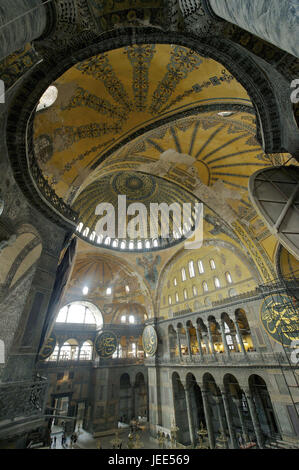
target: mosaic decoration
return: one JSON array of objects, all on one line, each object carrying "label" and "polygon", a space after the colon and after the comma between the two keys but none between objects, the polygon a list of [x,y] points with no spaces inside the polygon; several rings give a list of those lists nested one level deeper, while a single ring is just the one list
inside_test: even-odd
[{"label": "mosaic decoration", "polygon": [[221,74],[222,75],[210,77],[209,79],[199,83],[194,84],[192,88],[185,91],[183,94],[179,95],[173,100],[165,107],[161,110],[164,112],[168,110],[172,107],[176,105],[184,99],[191,96],[193,94],[203,91],[203,89],[208,88],[212,86],[218,86],[225,82],[229,83],[234,79],[233,75],[229,74],[226,70],[223,70]]},{"label": "mosaic decoration", "polygon": [[154,356],[157,350],[158,344],[157,335],[154,327],[150,325],[146,326],[143,332],[142,338],[143,348],[147,356]]},{"label": "mosaic decoration", "polygon": [[155,51],[155,45],[136,45],[125,48],[127,55],[133,67],[133,81],[132,85],[135,99],[136,110],[141,111],[145,110],[149,87],[149,70]]},{"label": "mosaic decoration", "polygon": [[160,255],[155,256],[151,253],[150,253],[146,255],[145,256],[144,254],[142,258],[137,258],[136,261],[137,265],[143,268],[144,270],[144,276],[145,278],[149,283],[152,289],[154,289],[155,288],[159,273],[158,274],[157,265],[161,263],[161,259]]},{"label": "mosaic decoration", "polygon": [[178,84],[184,79],[193,71],[202,64],[203,61],[201,57],[191,50],[181,46],[176,46],[171,53],[170,62],[167,67],[167,71],[164,77],[158,85],[156,90],[153,95],[152,103],[150,107],[150,111],[153,115],[159,113],[162,107],[169,99],[174,92]]},{"label": "mosaic decoration", "polygon": [[126,111],[132,110],[133,105],[122,83],[118,78],[111,65],[107,54],[102,54],[85,61],[76,66],[77,70],[83,72],[83,74],[90,75],[95,79],[103,82],[104,86],[108,91],[111,96],[126,109]]},{"label": "mosaic decoration", "polygon": [[108,358],[112,356],[113,355],[117,348],[118,343],[116,335],[112,332],[111,331],[108,331],[100,333],[95,342],[95,348],[98,355],[102,358]]},{"label": "mosaic decoration", "polygon": [[96,111],[101,114],[105,115],[108,117],[122,121],[127,119],[127,115],[124,110],[112,105],[109,101],[90,93],[82,87],[78,87],[75,92],[67,106],[60,108],[63,110],[68,110],[79,107],[85,106]]},{"label": "mosaic decoration", "polygon": [[56,341],[56,337],[54,333],[52,333],[43,346],[39,354],[40,361],[41,360],[45,360],[51,356],[55,348],[57,340]]},{"label": "mosaic decoration", "polygon": [[94,139],[100,137],[109,133],[117,134],[121,129],[120,125],[115,123],[110,125],[105,123],[101,124],[95,123],[91,123],[91,124],[80,126],[79,127],[67,126],[61,128],[55,129],[54,137],[57,145],[55,150],[62,151],[67,149],[75,143],[83,139]]},{"label": "mosaic decoration", "polygon": [[298,311],[299,305],[297,300],[285,294],[274,294],[267,297],[261,305],[260,316],[262,324],[269,336],[279,343],[286,346],[290,346],[293,341],[299,341],[299,330]]},{"label": "mosaic decoration", "polygon": [[113,189],[117,195],[121,194],[126,196],[128,200],[137,201],[142,201],[151,198],[154,194],[158,186],[157,181],[153,176],[149,175],[135,173],[123,172],[124,173],[119,173],[112,179],[111,184]]},{"label": "mosaic decoration", "polygon": [[150,24],[160,26],[165,25],[165,17],[163,17],[164,8],[163,7],[163,0],[93,0],[89,0],[89,4],[95,16],[98,20],[99,25],[102,31],[106,31],[118,26],[129,24],[137,25]]}]

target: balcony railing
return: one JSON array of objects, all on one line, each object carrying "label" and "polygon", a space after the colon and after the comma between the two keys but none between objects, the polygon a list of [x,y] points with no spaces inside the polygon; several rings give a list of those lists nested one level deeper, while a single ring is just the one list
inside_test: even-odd
[{"label": "balcony railing", "polygon": [[213,365],[217,366],[222,365],[237,366],[260,365],[271,365],[278,366],[281,364],[287,365],[288,363],[287,357],[283,354],[264,353],[256,352],[249,352],[245,355],[241,353],[232,353],[228,355],[224,353],[212,355],[205,354],[202,358],[200,355],[185,355],[180,358],[179,357],[153,358],[145,358],[145,365],[149,365],[154,362],[163,365],[173,365],[180,366],[191,365],[198,366]]},{"label": "balcony railing", "polygon": [[28,418],[33,419],[43,416],[45,405],[46,396],[48,383],[46,379],[42,378],[39,378],[34,381],[0,383],[0,427],[12,421],[21,420]]}]

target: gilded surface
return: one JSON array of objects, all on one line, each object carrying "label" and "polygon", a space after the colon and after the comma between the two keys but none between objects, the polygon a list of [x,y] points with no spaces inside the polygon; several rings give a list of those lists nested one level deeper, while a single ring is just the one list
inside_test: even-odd
[{"label": "gilded surface", "polygon": [[154,356],[156,352],[157,348],[157,335],[154,327],[150,325],[149,325],[147,326],[146,326],[143,332],[142,339],[143,346],[145,353],[149,356]]},{"label": "gilded surface", "polygon": [[298,311],[299,305],[297,300],[285,294],[274,294],[266,298],[261,307],[261,320],[264,327],[268,334],[276,341],[286,346],[290,346],[291,342],[299,339],[299,330]]}]

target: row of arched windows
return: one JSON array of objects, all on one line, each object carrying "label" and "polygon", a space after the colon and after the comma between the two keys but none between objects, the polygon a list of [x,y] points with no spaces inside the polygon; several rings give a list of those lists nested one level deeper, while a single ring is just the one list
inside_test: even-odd
[{"label": "row of arched windows", "polygon": [[[215,276],[213,279],[215,288],[218,289],[222,287],[221,283],[219,278]],[[225,275],[226,280],[228,284],[232,284],[232,278],[230,272],[226,272]],[[208,283],[204,280],[202,283],[202,288],[204,293],[209,291]],[[195,297],[198,295],[198,291],[197,287],[193,284],[192,289],[193,297]],[[188,300],[188,292],[186,288],[183,290],[183,294],[184,300]],[[175,296],[175,301],[177,304],[180,300],[179,295],[176,291]],[[169,305],[172,305],[172,299],[171,295],[169,295],[168,300]],[[174,285],[177,286],[177,281],[175,277],[175,280]]]},{"label": "row of arched windows", "polygon": [[159,243],[157,238],[150,240],[148,239],[143,241],[139,240],[135,242],[132,240],[124,240],[114,239],[114,240],[109,237],[103,237],[103,235],[97,235],[95,231],[91,232],[89,227],[85,227],[81,221],[77,227],[77,232],[82,234],[83,237],[88,238],[92,242],[102,245],[110,246],[117,249],[124,250],[126,249],[133,250],[136,248],[140,250],[144,249],[159,248]]},{"label": "row of arched windows", "polygon": [[[191,260],[190,260],[188,264],[188,270],[190,279],[196,277],[195,261]],[[205,271],[204,267],[203,262],[202,260],[198,260],[197,263],[198,274],[203,274]],[[187,271],[185,267],[181,268],[181,274],[182,282],[185,282],[187,279]],[[212,270],[216,270],[216,264],[213,258],[209,260],[210,269]],[[226,273],[227,280],[230,284],[232,282],[230,273]],[[176,276],[173,280],[174,286],[178,286],[177,285],[178,282]]]}]

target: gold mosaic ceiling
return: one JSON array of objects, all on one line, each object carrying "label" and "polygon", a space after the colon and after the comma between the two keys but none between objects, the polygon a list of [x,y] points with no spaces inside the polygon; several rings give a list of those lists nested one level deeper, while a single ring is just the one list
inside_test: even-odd
[{"label": "gold mosaic ceiling", "polygon": [[74,66],[55,82],[58,92],[58,98],[52,106],[36,114],[35,123],[35,149],[38,162],[44,174],[58,195],[70,202],[87,178],[103,161],[106,156],[131,137],[152,126],[157,126],[178,113],[186,112],[201,106],[217,104],[244,104],[251,106],[249,98],[244,89],[222,65],[209,58],[203,58],[188,48],[172,45],[133,45],[93,57]]}]

